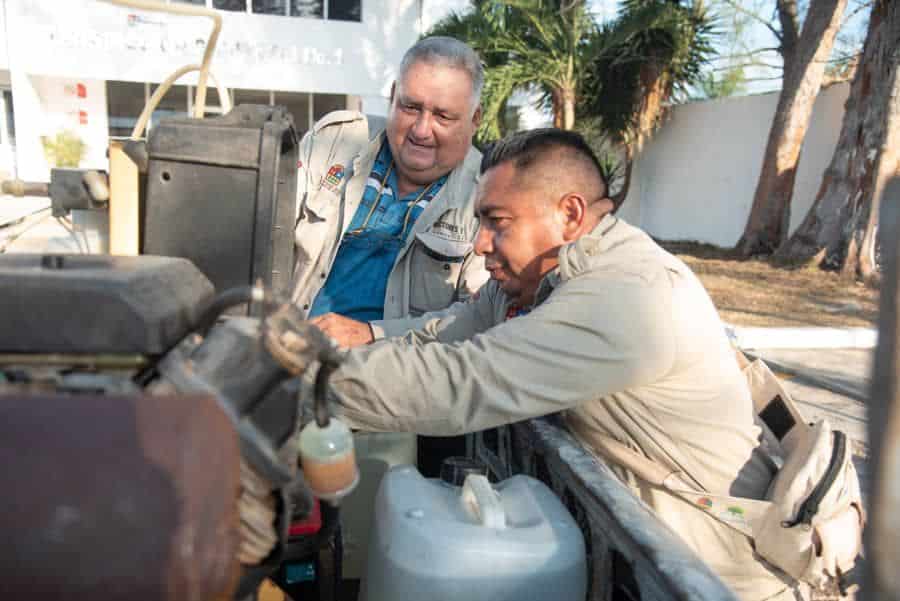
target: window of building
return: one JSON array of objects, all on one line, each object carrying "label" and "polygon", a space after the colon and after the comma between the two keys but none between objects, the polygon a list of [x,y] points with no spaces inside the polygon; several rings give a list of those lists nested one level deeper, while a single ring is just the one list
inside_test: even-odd
[{"label": "window of building", "polygon": [[[160,119],[172,117],[186,117],[189,115],[188,110],[188,97],[189,93],[193,93],[193,87],[189,91],[189,86],[179,85],[173,85],[166,93],[161,100],[152,114],[149,127],[153,127],[159,123]],[[208,88],[208,101],[215,99],[215,92],[212,88]],[[151,96],[156,90],[158,86],[151,86],[150,92]],[[213,95],[211,98],[209,94]]]},{"label": "window of building", "polygon": [[212,8],[229,11],[247,12],[247,0],[212,0]]},{"label": "window of building", "polygon": [[323,0],[290,0],[291,6],[290,15],[296,17],[319,18],[324,18],[324,4]]},{"label": "window of building", "polygon": [[286,16],[288,13],[287,9],[288,5],[287,0],[252,0],[252,12],[255,14],[262,14]]},{"label": "window of building", "polygon": [[347,104],[347,96],[343,95],[329,94],[315,94],[313,99],[314,105],[314,122],[318,120],[325,115],[333,111],[345,109]]},{"label": "window of building", "polygon": [[130,136],[146,102],[147,92],[145,84],[141,83],[114,81],[107,81],[107,110],[109,125],[109,135],[115,137],[125,137]]},{"label": "window of building", "polygon": [[317,95],[313,95],[306,93],[275,92],[275,103],[286,107],[288,111],[292,116],[295,129],[300,137],[309,129],[313,122],[310,121],[310,97],[317,97]]},{"label": "window of building", "polygon": [[[317,94],[245,89],[231,89],[232,104],[284,105],[292,116],[296,131],[302,136],[316,121],[329,112],[347,108],[347,96],[334,94]],[[108,81],[107,88],[109,135],[113,137],[129,137],[146,103],[156,88],[156,84]],[[192,112],[192,105],[196,90],[195,86],[176,86],[171,87],[154,110],[147,128],[151,129],[163,118],[189,116]],[[206,117],[221,115],[216,89],[208,88]]]},{"label": "window of building", "polygon": [[205,6],[216,9],[237,12],[248,12],[260,14],[298,17],[360,22],[362,14],[361,8],[362,0],[170,0],[170,2],[177,2]]},{"label": "window of building", "polygon": [[328,0],[328,19],[335,20],[350,21],[361,22],[361,0]]}]

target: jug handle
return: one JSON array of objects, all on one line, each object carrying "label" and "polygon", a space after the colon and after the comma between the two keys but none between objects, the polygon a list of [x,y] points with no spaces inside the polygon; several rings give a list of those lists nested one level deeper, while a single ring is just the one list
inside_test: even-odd
[{"label": "jug handle", "polygon": [[469,474],[465,479],[461,495],[462,502],[470,514],[483,525],[488,528],[499,529],[505,528],[506,523],[505,514],[499,494],[492,487],[486,476],[478,474]]}]

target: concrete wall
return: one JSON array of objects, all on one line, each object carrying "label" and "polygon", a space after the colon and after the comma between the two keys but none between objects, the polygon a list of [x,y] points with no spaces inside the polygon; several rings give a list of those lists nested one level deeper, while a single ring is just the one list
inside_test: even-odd
[{"label": "concrete wall", "polygon": [[[777,101],[777,93],[734,98],[693,103],[675,107],[669,120],[656,134],[639,158],[629,196],[620,212],[625,219],[638,224],[655,237],[673,240],[695,240],[723,246],[734,246],[742,232],[751,206],[769,130]],[[825,169],[830,161],[840,130],[849,84],[838,84],[823,90],[818,97],[801,156],[792,205],[791,230],[799,225],[814,200]]]},{"label": "concrete wall", "polygon": [[6,0],[0,0],[0,31],[3,35],[0,38],[0,70],[6,70],[9,68],[9,64],[6,40]]},{"label": "concrete wall", "polygon": [[61,132],[73,134],[85,144],[85,153],[79,167],[105,169],[108,165],[106,154],[108,142],[108,126],[105,82],[91,79],[79,79],[28,75],[20,71],[12,71],[12,82],[15,108],[14,115],[17,136],[16,141],[16,150],[19,178],[29,181],[48,181],[52,165],[47,161],[42,138],[52,139]]}]

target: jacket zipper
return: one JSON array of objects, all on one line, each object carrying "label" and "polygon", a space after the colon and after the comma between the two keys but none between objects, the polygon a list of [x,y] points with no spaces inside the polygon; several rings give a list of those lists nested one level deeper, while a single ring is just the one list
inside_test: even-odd
[{"label": "jacket zipper", "polygon": [[810,525],[813,518],[816,514],[822,501],[835,481],[843,463],[844,455],[846,451],[846,436],[842,431],[834,430],[833,435],[833,452],[826,472],[799,509],[795,520],[784,523],[785,527],[792,527],[799,524]]}]

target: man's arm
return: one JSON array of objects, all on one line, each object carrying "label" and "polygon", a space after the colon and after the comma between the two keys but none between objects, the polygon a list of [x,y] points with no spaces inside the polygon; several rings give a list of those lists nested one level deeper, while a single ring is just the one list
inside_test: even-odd
[{"label": "man's arm", "polygon": [[505,302],[496,286],[492,285],[483,287],[483,293],[470,298],[468,302],[458,302],[441,311],[430,312],[415,318],[400,318],[392,320],[382,320],[365,323],[332,313],[313,318],[311,321],[333,339],[343,348],[353,348],[386,338],[408,334],[421,343],[437,341],[446,343],[467,339],[490,328],[495,323],[496,305]]},{"label": "man's arm", "polygon": [[601,283],[582,278],[568,282],[531,314],[510,320],[462,342],[424,344],[416,334],[349,352],[343,366],[332,377],[333,390],[349,426],[380,431],[411,431],[428,435],[450,435],[478,430],[563,410],[606,395],[658,380],[672,367],[676,350],[669,318],[670,292],[668,287],[643,283]]}]

